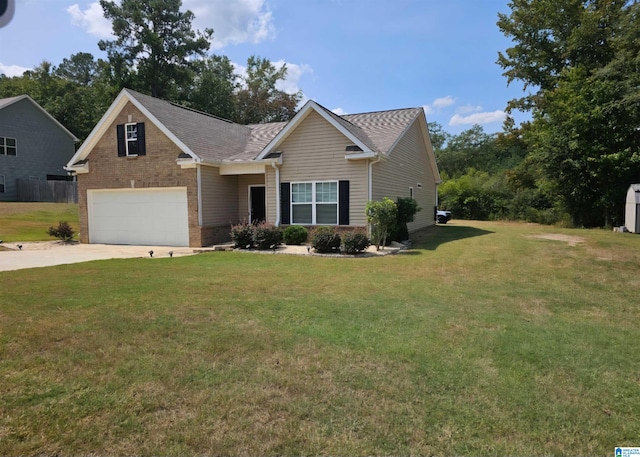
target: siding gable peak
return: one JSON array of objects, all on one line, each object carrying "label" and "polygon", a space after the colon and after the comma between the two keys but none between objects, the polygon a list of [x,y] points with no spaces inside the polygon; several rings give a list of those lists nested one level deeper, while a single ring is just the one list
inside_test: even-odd
[{"label": "siding gable peak", "polygon": [[315,112],[323,118],[350,140],[354,144],[361,148],[364,152],[374,155],[378,152],[373,145],[371,141],[360,128],[328,110],[312,100],[309,100],[275,137],[270,141],[256,158],[256,160],[264,159],[268,154],[276,150],[279,146],[307,117],[311,112]]}]

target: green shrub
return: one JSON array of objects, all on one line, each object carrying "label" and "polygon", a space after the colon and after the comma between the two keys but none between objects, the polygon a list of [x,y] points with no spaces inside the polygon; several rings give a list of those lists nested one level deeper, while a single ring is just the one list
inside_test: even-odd
[{"label": "green shrub", "polygon": [[408,223],[413,222],[415,218],[415,214],[421,210],[416,200],[410,197],[397,197],[396,202],[397,213],[396,218],[396,226],[391,238],[397,241],[404,241],[409,239],[408,228]]},{"label": "green shrub", "polygon": [[298,225],[292,225],[285,228],[283,235],[285,243],[289,245],[300,245],[306,242],[308,237],[308,232],[306,228],[302,226]]},{"label": "green shrub", "polygon": [[254,241],[255,227],[244,220],[243,222],[237,225],[231,227],[231,233],[230,233],[232,240],[234,243],[234,247],[244,249],[249,249],[254,247]]},{"label": "green shrub", "polygon": [[274,249],[282,243],[283,237],[283,230],[271,224],[261,223],[255,226],[254,235],[254,246],[258,249],[263,250],[270,249]]},{"label": "green shrub", "polygon": [[74,231],[72,227],[65,221],[60,221],[57,227],[50,226],[48,230],[47,235],[55,237],[63,241],[71,241],[74,235]]},{"label": "green shrub", "polygon": [[386,245],[389,233],[396,227],[397,211],[396,203],[387,197],[384,197],[382,201],[369,201],[366,205],[366,210],[367,220],[372,226],[372,238],[377,250],[382,246]]},{"label": "green shrub", "polygon": [[361,231],[352,231],[344,234],[343,239],[344,249],[347,254],[356,254],[366,250],[371,244],[371,242],[367,235]]},{"label": "green shrub", "polygon": [[319,253],[332,253],[339,252],[341,241],[340,235],[335,230],[333,227],[326,227],[322,226],[315,229],[312,236],[312,247]]}]

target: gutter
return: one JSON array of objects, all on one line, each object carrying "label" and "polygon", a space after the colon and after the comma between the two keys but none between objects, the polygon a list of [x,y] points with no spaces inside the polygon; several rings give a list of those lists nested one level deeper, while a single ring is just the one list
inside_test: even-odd
[{"label": "gutter", "polygon": [[378,153],[377,156],[376,160],[369,161],[368,174],[368,200],[371,201],[372,199],[372,167],[373,165],[378,163],[382,160],[382,156]]},{"label": "gutter", "polygon": [[280,203],[281,199],[280,192],[280,169],[278,165],[277,161],[271,162],[271,164],[275,171],[276,177],[275,176],[276,186],[276,217],[275,226],[278,227],[280,226],[281,216],[281,210]]}]

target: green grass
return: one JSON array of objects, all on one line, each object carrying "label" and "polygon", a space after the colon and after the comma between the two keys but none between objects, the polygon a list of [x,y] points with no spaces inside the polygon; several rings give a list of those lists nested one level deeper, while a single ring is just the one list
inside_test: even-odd
[{"label": "green grass", "polygon": [[29,241],[43,241],[55,239],[47,234],[48,227],[57,226],[59,222],[66,221],[72,226],[76,233],[78,232],[78,205],[61,203],[34,203],[0,202],[0,239],[6,242]]},{"label": "green grass", "polygon": [[[178,258],[114,260],[0,273],[0,454],[213,455],[337,454],[342,455],[611,455],[615,446],[637,446],[640,433],[640,339],[638,301],[640,279],[640,237],[604,231],[570,230],[528,224],[457,222],[422,233],[409,253],[381,258],[348,259],[221,252]],[[553,233],[583,238],[577,245],[533,237]]]}]

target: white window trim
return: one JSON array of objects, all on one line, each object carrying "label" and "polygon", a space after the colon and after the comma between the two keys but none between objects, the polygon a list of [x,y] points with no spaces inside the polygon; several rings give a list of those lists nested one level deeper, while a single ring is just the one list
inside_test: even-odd
[{"label": "white window trim", "polygon": [[[136,153],[129,153],[129,146],[130,142],[135,142],[137,146],[138,140],[138,138],[137,123],[133,122],[128,122],[130,123],[126,123],[124,128],[125,130],[125,146],[126,156],[131,157],[136,157],[139,155]],[[131,139],[129,139],[128,134],[128,126],[136,126],[136,136],[135,140]]]},{"label": "white window trim", "polygon": [[[339,202],[340,198],[339,193],[339,184],[338,180],[328,180],[324,181],[310,181],[290,182],[290,217],[292,225],[304,225],[311,226],[316,225],[339,226],[339,217],[340,213],[339,208]],[[317,223],[317,210],[316,212],[317,205],[327,204],[336,205],[336,224],[321,224]],[[336,202],[316,202],[316,184],[335,183],[336,187]],[[293,186],[300,184],[312,184],[312,202],[305,202],[293,203]],[[312,223],[303,223],[294,221],[294,210],[293,212],[294,205],[308,205],[310,204],[312,208]]]}]

